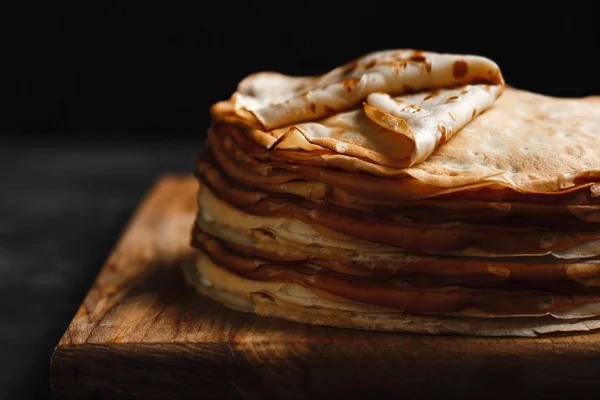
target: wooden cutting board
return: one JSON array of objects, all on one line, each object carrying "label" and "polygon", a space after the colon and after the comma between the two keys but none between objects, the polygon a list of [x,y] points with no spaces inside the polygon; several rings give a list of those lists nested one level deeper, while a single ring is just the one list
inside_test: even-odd
[{"label": "wooden cutting board", "polygon": [[53,388],[59,399],[163,399],[286,399],[451,398],[546,398],[598,398],[600,391],[600,333],[557,335],[540,338],[482,338],[365,332],[303,325],[231,311],[201,296],[186,286],[179,268],[180,261],[191,251],[188,245],[190,228],[194,217],[196,184],[191,177],[166,176],[157,182],[144,199],[54,352],[51,365]]}]

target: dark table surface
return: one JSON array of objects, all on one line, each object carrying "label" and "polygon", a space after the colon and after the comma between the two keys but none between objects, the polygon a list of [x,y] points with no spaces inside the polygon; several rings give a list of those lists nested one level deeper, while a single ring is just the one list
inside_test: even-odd
[{"label": "dark table surface", "polygon": [[191,172],[195,155],[202,149],[202,138],[184,140],[164,138],[160,140],[144,138],[123,140],[116,136],[87,138],[21,137],[7,134],[0,139],[0,321],[0,399],[34,399],[53,398],[49,382],[49,362],[52,352],[142,196],[162,173]]}]

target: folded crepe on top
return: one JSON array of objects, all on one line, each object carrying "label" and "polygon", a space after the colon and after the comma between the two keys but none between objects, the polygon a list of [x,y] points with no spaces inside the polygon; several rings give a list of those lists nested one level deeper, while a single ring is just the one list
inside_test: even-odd
[{"label": "folded crepe on top", "polygon": [[408,50],[393,50],[373,53],[318,77],[292,77],[271,72],[252,75],[242,81],[229,102],[217,104],[213,109],[213,115],[230,114],[231,119],[257,129],[257,135],[265,136],[263,144],[267,147],[290,148],[311,148],[310,144],[321,146],[340,154],[364,158],[382,165],[405,167],[424,161],[432,152],[477,115],[490,107],[502,92],[504,82],[497,64],[483,57],[441,54]]},{"label": "folded crepe on top", "polygon": [[292,77],[272,72],[255,74],[243,80],[231,99],[213,105],[207,145],[196,163],[199,211],[191,237],[198,257],[184,267],[186,278],[198,291],[234,309],[310,324],[374,330],[461,334],[534,336],[550,332],[600,329],[600,121],[600,99],[559,99],[505,87],[499,66],[484,57],[401,50],[374,52],[318,77]]}]

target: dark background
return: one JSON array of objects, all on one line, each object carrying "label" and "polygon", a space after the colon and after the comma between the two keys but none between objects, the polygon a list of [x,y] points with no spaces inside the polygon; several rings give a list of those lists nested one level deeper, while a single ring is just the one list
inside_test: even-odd
[{"label": "dark background", "polygon": [[239,80],[251,72],[270,70],[291,74],[319,74],[371,51],[403,47],[484,55],[499,63],[508,83],[520,88],[564,96],[600,93],[600,83],[595,54],[598,49],[598,23],[591,3],[573,1],[535,6],[526,2],[412,2],[344,2],[336,4],[320,1],[300,2],[228,1],[137,1],[106,2],[99,6],[87,1],[65,3],[50,1],[34,5],[19,1],[16,6],[4,6],[2,64],[7,70],[2,76],[2,96],[7,105],[1,110],[0,129],[22,133],[85,134],[93,133],[144,136],[151,134],[194,137],[202,135],[208,122],[208,106],[230,96]]},{"label": "dark background", "polygon": [[229,97],[245,74],[269,69],[290,74],[319,74],[371,51],[401,47],[489,56],[499,64],[509,85],[562,97],[600,94],[598,67],[598,26],[591,2],[562,2],[555,8],[535,2],[451,2],[379,3],[367,0],[358,3],[227,1],[172,1],[68,2],[0,2],[0,303],[0,398],[44,398],[50,394],[48,374],[50,355],[143,193],[160,174],[167,172],[190,172],[208,124],[208,108],[212,103]]}]

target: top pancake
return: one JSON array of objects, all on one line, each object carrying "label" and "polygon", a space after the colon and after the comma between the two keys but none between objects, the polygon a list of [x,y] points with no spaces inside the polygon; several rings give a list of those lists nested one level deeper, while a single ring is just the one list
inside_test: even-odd
[{"label": "top pancake", "polygon": [[217,103],[211,110],[214,122],[235,125],[255,147],[242,149],[260,162],[285,169],[290,165],[298,172],[313,170],[345,170],[357,176],[355,186],[359,186],[363,174],[385,178],[375,184],[385,191],[388,185],[401,191],[402,195],[393,198],[419,199],[478,188],[507,189],[526,194],[559,194],[583,188],[592,198],[600,194],[600,97],[578,98],[557,98],[505,87],[499,68],[493,61],[477,56],[441,54],[406,50],[391,50],[370,54],[318,77],[291,77],[271,72],[252,75],[243,80],[229,101]]}]

